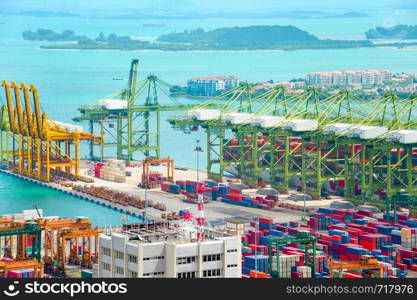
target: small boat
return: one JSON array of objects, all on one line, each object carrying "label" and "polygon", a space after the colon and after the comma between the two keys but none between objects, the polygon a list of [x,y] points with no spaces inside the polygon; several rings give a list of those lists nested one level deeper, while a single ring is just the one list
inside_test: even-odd
[{"label": "small boat", "polygon": [[124,78],[122,77],[113,77],[113,80],[124,80]]},{"label": "small boat", "polygon": [[166,25],[164,24],[159,24],[153,23],[151,24],[143,24],[143,27],[163,27]]}]

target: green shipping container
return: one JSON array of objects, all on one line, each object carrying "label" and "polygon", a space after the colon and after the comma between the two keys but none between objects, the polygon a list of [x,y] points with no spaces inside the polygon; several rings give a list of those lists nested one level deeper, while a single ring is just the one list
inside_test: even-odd
[{"label": "green shipping container", "polygon": [[81,278],[93,278],[93,276],[92,271],[85,270],[81,270]]}]

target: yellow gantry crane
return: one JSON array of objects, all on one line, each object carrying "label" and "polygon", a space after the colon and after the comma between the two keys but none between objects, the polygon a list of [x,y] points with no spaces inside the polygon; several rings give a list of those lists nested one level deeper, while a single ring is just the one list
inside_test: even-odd
[{"label": "yellow gantry crane", "polygon": [[[29,87],[22,83],[18,86],[14,81],[10,84],[3,80],[1,85],[5,88],[6,104],[0,110],[1,114],[0,127],[2,133],[0,146],[2,155],[7,154],[6,158],[9,164],[9,167],[13,172],[47,182],[51,182],[51,175],[64,176],[71,179],[78,179],[80,167],[80,141],[89,141],[95,144],[99,144],[103,142],[102,137],[85,132],[80,127],[51,120],[46,113],[42,113],[40,105],[38,91],[36,87],[31,84]],[[11,151],[7,137],[11,135]],[[3,142],[3,133],[6,133],[6,139],[6,143]],[[24,102],[24,108],[21,101],[21,94],[23,94]],[[32,99],[33,110],[31,105]]]},{"label": "yellow gantry crane", "polygon": [[329,272],[331,278],[335,278],[334,270],[338,270],[338,278],[342,278],[344,270],[349,271],[358,270],[362,271],[366,270],[367,272],[364,273],[364,276],[367,277],[375,278],[378,273],[380,279],[384,277],[384,273],[383,271],[384,265],[371,256],[365,255],[360,258],[360,261],[339,262],[341,261],[331,261],[329,265]]}]

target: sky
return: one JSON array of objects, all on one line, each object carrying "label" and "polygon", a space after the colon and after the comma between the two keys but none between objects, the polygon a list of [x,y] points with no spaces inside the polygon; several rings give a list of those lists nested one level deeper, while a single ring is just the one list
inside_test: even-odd
[{"label": "sky", "polygon": [[180,12],[184,13],[203,9],[210,11],[255,11],[263,12],[268,11],[301,10],[350,10],[359,11],[386,8],[417,8],[417,0],[374,0],[370,1],[358,0],[294,0],[290,1],[284,0],[262,0],[262,5],[259,5],[260,2],[253,0],[139,0],[48,0],[0,0],[0,10],[41,10],[56,11],[79,12],[132,12],[131,9],[138,9],[142,11],[163,11]]}]

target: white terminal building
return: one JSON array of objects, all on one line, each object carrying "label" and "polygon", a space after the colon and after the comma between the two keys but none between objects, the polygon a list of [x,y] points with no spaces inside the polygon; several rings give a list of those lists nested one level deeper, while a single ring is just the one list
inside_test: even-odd
[{"label": "white terminal building", "polygon": [[322,86],[345,85],[352,85],[375,84],[382,84],[383,82],[392,81],[392,74],[390,70],[353,70],[355,71],[347,70],[339,71],[335,71],[319,72],[311,72],[306,75],[306,80],[309,85]]},{"label": "white terminal building", "polygon": [[170,226],[170,228],[137,229],[120,232],[113,232],[101,235],[99,239],[99,263],[96,277],[111,278],[212,278],[241,278],[241,239],[239,235],[231,235],[205,228],[205,239],[199,243],[196,239],[196,230],[193,226],[178,228]]}]

